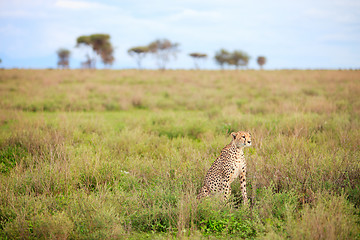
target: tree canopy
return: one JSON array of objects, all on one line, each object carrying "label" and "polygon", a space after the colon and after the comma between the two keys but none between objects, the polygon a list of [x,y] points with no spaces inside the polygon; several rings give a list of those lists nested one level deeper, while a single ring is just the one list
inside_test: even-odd
[{"label": "tree canopy", "polygon": [[257,62],[261,69],[263,69],[263,65],[267,64],[266,63],[266,59],[267,61],[266,57],[262,56],[260,56],[257,58]]},{"label": "tree canopy", "polygon": [[207,58],[207,54],[194,52],[195,53],[191,53],[188,55],[194,59],[195,67],[197,69],[199,69],[199,63],[198,63],[200,59],[204,59]]},{"label": "tree canopy", "polygon": [[230,54],[227,50],[223,49],[220,49],[217,53],[216,51],[215,57],[214,57],[217,64],[223,69],[225,64],[228,63],[229,63],[230,55]]},{"label": "tree canopy", "polygon": [[246,52],[238,50],[236,50],[232,52],[230,52],[224,49],[220,49],[215,55],[215,60],[221,67],[223,69],[225,64],[232,65],[234,65],[237,70],[239,67],[240,66],[247,66],[250,59],[250,57]]},{"label": "tree canopy", "polygon": [[234,50],[230,55],[230,57],[228,63],[228,64],[233,65],[234,65],[238,70],[239,66],[244,66],[245,68],[248,64],[250,57],[246,52],[238,50]]},{"label": "tree canopy", "polygon": [[177,54],[179,51],[178,46],[179,48],[179,43],[173,43],[167,39],[159,39],[152,42],[148,45],[149,53],[152,53],[157,59],[157,63],[158,65],[161,70],[165,70],[167,63],[173,58],[175,59]]},{"label": "tree canopy", "polygon": [[[114,50],[112,45],[110,41],[110,35],[106,34],[93,34],[88,36],[84,35],[77,38],[77,47],[84,46],[86,46],[91,47],[95,54],[100,57],[104,65],[112,65],[115,59],[114,58],[113,54]],[[95,68],[96,57],[95,56],[89,59],[93,62],[89,65]]]},{"label": "tree canopy", "polygon": [[137,63],[139,69],[141,69],[141,62],[142,60],[146,55],[150,51],[148,46],[138,46],[136,47],[131,48],[128,50],[128,54],[134,58]]},{"label": "tree canopy", "polygon": [[69,68],[69,61],[70,53],[71,53],[68,49],[60,48],[57,52],[58,58],[58,62],[57,64],[59,68]]}]

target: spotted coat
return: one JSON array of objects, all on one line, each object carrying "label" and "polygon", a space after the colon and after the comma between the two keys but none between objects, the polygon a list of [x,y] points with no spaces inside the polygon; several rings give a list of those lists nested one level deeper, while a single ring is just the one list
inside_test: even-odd
[{"label": "spotted coat", "polygon": [[196,198],[200,199],[214,193],[218,192],[223,194],[225,199],[228,199],[231,193],[231,184],[235,179],[239,177],[241,185],[241,190],[243,198],[244,204],[247,204],[246,181],[246,163],[243,151],[244,147],[248,147],[251,146],[251,134],[247,132],[240,131],[231,133],[232,141],[226,146],[222,150],[220,155],[211,166],[207,173],[205,177],[204,184]]}]

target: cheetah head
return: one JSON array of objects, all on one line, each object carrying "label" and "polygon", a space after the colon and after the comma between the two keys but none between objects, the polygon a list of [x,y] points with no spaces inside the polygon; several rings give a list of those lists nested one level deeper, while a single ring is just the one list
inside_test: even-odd
[{"label": "cheetah head", "polygon": [[231,135],[233,138],[233,140],[232,140],[236,145],[238,148],[247,147],[251,146],[251,134],[248,132],[238,131],[240,132],[232,132]]}]

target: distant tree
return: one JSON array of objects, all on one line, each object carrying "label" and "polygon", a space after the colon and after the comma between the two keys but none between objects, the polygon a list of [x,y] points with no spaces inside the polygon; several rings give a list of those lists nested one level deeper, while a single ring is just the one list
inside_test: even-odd
[{"label": "distant tree", "polygon": [[91,47],[95,55],[91,58],[88,54],[87,57],[88,57],[87,61],[91,60],[89,65],[91,69],[96,67],[96,56],[99,56],[104,64],[105,65],[111,65],[114,61],[113,53],[114,51],[113,47],[110,41],[110,35],[106,34],[91,34],[93,35],[85,36],[81,36],[77,38],[77,47],[84,46]]},{"label": "distant tree", "polygon": [[128,54],[134,58],[137,64],[139,69],[141,69],[141,63],[142,59],[146,56],[147,53],[149,53],[149,47],[147,46],[137,46],[139,47],[134,47],[129,49],[128,52]]},{"label": "distant tree", "polygon": [[267,64],[266,63],[266,59],[267,61],[266,57],[262,56],[260,56],[257,58],[257,62],[260,67],[260,69],[263,69],[263,65]]},{"label": "distant tree", "polygon": [[[91,40],[90,36],[81,36],[77,38],[77,42],[76,47],[88,47],[92,49],[93,49]],[[89,53],[86,54],[86,61],[82,62],[81,64],[82,68],[89,68],[89,69],[97,67],[95,65],[96,59],[95,61],[96,56],[94,55],[96,54],[94,51],[93,55],[95,56],[91,57]]]},{"label": "distant tree", "polygon": [[178,43],[173,43],[170,41],[166,39],[159,39],[152,42],[148,45],[149,53],[152,53],[157,59],[157,63],[159,67],[160,68],[158,69],[165,70],[166,66],[171,59],[172,58],[176,58],[176,56],[179,51],[178,49],[179,45]]},{"label": "distant tree", "polygon": [[57,64],[59,68],[64,68],[62,69],[69,68],[69,61],[70,53],[71,53],[68,49],[60,48],[57,52],[58,58],[58,62]]},{"label": "distant tree", "polygon": [[239,66],[243,66],[246,67],[248,64],[250,57],[246,52],[238,50],[236,50],[230,54],[229,61],[228,63],[231,65],[234,65],[238,70]]},{"label": "distant tree", "polygon": [[102,60],[104,65],[110,67],[113,63],[115,59],[113,55],[114,51],[114,50],[111,44],[110,43],[103,46],[103,47],[100,54]]},{"label": "distant tree", "polygon": [[224,49],[220,49],[217,53],[216,51],[215,57],[214,57],[217,64],[220,65],[221,69],[223,69],[225,64],[229,64],[230,56],[231,56],[229,52],[228,51]]},{"label": "distant tree", "polygon": [[195,68],[198,69],[199,69],[199,60],[207,58],[207,54],[202,53],[198,53],[194,52],[196,53],[190,53],[189,56],[191,56],[194,60]]}]

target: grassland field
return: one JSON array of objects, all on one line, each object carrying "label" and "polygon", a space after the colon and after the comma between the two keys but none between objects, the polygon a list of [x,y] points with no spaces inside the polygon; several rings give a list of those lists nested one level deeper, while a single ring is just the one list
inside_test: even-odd
[{"label": "grassland field", "polygon": [[[263,239],[360,239],[360,71],[311,70],[247,71],[202,71],[180,70],[157,71],[147,70],[15,70],[0,70],[0,239]],[[207,170],[225,145],[230,142],[230,132],[240,130],[251,131],[253,138],[253,146],[244,150],[248,168],[247,183],[250,206],[243,206],[238,180],[233,183],[231,199],[225,203],[214,196],[199,202],[195,199]]]}]

